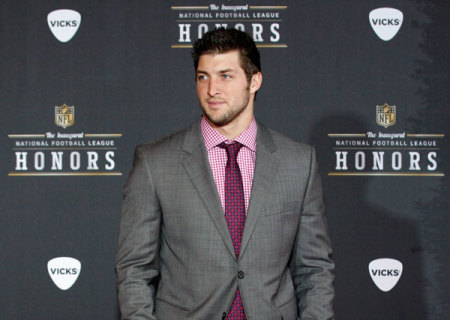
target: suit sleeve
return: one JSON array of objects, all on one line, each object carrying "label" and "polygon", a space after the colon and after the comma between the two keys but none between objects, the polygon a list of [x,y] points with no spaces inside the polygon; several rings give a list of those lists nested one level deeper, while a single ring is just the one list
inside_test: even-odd
[{"label": "suit sleeve", "polygon": [[300,320],[311,320],[316,319],[327,320],[334,319],[333,307],[334,295],[334,264],[332,260],[332,253],[327,224],[325,208],[320,177],[318,171],[315,153],[314,149],[311,149],[310,162],[310,168],[307,185],[304,196],[299,227],[290,266],[293,279],[298,306]]},{"label": "suit sleeve", "polygon": [[136,147],[133,168],[124,189],[122,209],[119,230],[118,250],[116,260],[116,274],[118,297],[122,320],[134,319],[156,319],[155,312],[155,295],[158,283],[159,269],[159,241],[161,211],[152,181],[148,160],[142,147]]}]

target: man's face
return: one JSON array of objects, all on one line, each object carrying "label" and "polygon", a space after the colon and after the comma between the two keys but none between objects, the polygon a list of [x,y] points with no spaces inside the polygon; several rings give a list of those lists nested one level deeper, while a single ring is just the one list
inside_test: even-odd
[{"label": "man's face", "polygon": [[253,109],[254,93],[258,90],[259,85],[255,86],[253,79],[249,82],[243,69],[240,64],[240,53],[237,51],[230,51],[230,52],[218,54],[205,54],[200,56],[197,69],[196,76],[197,92],[200,105],[205,116],[214,127],[220,127],[241,122],[245,120],[253,118]]}]

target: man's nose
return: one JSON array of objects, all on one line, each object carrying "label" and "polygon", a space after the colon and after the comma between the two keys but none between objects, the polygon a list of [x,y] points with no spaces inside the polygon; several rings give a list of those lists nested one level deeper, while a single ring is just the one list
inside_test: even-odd
[{"label": "man's nose", "polygon": [[208,88],[208,95],[213,96],[218,95],[216,94],[220,93],[220,87],[218,81],[218,80],[211,78],[209,79]]}]

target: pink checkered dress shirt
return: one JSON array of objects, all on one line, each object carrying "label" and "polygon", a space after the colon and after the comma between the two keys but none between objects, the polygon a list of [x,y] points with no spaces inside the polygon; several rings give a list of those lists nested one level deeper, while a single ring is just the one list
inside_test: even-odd
[{"label": "pink checkered dress shirt", "polygon": [[[223,142],[230,143],[232,142],[222,135],[209,124],[203,116],[201,120],[201,130],[205,143],[208,156],[214,179],[222,205],[224,211],[225,213],[225,190],[224,186],[225,182],[225,169],[227,161],[227,154],[225,149],[218,147],[218,144]],[[237,157],[237,161],[240,169],[243,182],[243,187],[246,213],[247,213],[254,174],[255,161],[256,155],[256,147],[257,127],[255,119],[253,119],[249,127],[234,140],[244,145],[240,150]]]}]

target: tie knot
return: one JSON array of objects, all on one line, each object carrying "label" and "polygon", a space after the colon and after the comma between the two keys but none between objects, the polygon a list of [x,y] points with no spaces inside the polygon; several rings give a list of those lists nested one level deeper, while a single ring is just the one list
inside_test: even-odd
[{"label": "tie knot", "polygon": [[235,160],[239,151],[243,145],[241,143],[237,142],[233,142],[229,144],[223,142],[218,145],[218,146],[226,150],[228,158],[229,159]]}]

